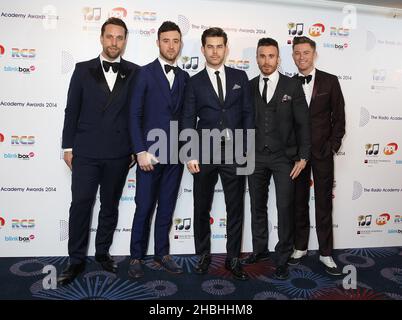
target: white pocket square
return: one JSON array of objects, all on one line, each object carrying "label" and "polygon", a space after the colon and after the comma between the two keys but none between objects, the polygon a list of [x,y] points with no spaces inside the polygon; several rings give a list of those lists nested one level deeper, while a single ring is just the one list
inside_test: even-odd
[{"label": "white pocket square", "polygon": [[237,84],[235,84],[232,89],[232,90],[236,90],[241,88],[241,86]]},{"label": "white pocket square", "polygon": [[292,97],[288,95],[285,94],[282,99],[282,102],[287,102],[292,100]]}]

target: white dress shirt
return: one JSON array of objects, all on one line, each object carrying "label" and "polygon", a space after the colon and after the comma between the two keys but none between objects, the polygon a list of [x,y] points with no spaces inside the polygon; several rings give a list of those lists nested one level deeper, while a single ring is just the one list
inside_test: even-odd
[{"label": "white dress shirt", "polygon": [[111,61],[103,57],[101,53],[100,55],[100,59],[102,67],[102,69],[110,91],[113,91],[114,86],[116,81],[118,72],[113,72],[112,68],[109,68],[109,70],[107,73],[104,69],[102,64],[104,60],[109,62],[114,63],[115,62],[120,63],[121,59],[120,56],[114,60]]},{"label": "white dress shirt", "polygon": [[170,65],[176,67],[177,67],[177,63],[176,61],[173,65],[165,61],[162,57],[158,57],[158,59],[161,65],[163,72],[165,75],[169,83],[170,89],[172,88],[175,78],[175,74],[172,70],[167,73],[165,71],[164,65]]},{"label": "white dress shirt", "polygon": [[267,103],[269,103],[273,96],[275,92],[279,79],[279,73],[277,70],[268,76],[261,73],[259,79],[259,90],[262,97],[262,95],[264,86],[265,82],[264,82],[263,78],[270,78],[267,82],[267,95],[266,99]]},{"label": "white dress shirt", "polygon": [[214,69],[206,65],[206,69],[211,82],[214,89],[218,97],[219,97],[218,86],[217,81],[217,77],[215,73],[217,71],[219,71],[219,75],[221,79],[223,92],[223,96],[225,99],[226,95],[226,81],[225,70],[224,65],[220,65],[222,66],[218,69]]},{"label": "white dress shirt", "polygon": [[[312,96],[314,85],[316,70],[315,68],[314,68],[309,75],[312,75],[312,79],[311,80],[308,84],[306,83],[302,85],[305,95],[305,96],[308,106],[310,106]],[[299,73],[298,75],[300,76],[304,76],[303,74]]]}]

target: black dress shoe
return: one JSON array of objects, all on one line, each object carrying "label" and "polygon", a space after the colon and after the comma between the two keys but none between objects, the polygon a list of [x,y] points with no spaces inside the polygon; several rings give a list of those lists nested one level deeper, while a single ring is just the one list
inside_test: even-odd
[{"label": "black dress shoe", "polygon": [[155,262],[162,267],[167,271],[171,273],[179,274],[183,273],[183,269],[174,261],[170,255],[166,255],[162,257],[158,256],[155,256],[154,259]]},{"label": "black dress shoe", "polygon": [[109,254],[105,254],[101,255],[95,255],[95,260],[102,266],[103,270],[108,271],[106,272],[116,273],[118,268],[117,264],[115,262]]},{"label": "black dress shoe", "polygon": [[269,252],[266,252],[262,253],[258,253],[260,254],[252,253],[250,254],[244,258],[240,260],[241,264],[247,265],[252,264],[254,264],[263,261],[269,260]]},{"label": "black dress shoe", "polygon": [[242,268],[240,261],[238,258],[233,258],[233,259],[225,261],[225,268],[230,271],[235,279],[245,281],[243,280],[248,280],[249,278],[246,272],[243,271]]},{"label": "black dress shoe", "polygon": [[199,260],[194,268],[194,272],[198,274],[204,274],[208,272],[208,269],[211,262],[211,258],[210,254],[205,254],[201,255]]},{"label": "black dress shoe", "polygon": [[58,286],[59,285],[64,286],[72,282],[85,268],[85,264],[83,261],[82,263],[76,264],[71,264],[69,263],[65,269],[62,272],[57,279]]},{"label": "black dress shoe", "polygon": [[284,280],[288,279],[289,275],[289,273],[287,265],[280,265],[278,266],[277,266],[276,270],[273,276],[277,279],[280,280]]},{"label": "black dress shoe", "polygon": [[144,276],[144,272],[142,268],[142,261],[138,259],[130,259],[128,272],[129,278],[137,279],[140,278]]}]

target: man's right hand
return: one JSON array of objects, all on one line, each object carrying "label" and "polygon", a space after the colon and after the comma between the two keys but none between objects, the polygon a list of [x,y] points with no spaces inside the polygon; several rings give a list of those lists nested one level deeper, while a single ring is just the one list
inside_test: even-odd
[{"label": "man's right hand", "polygon": [[191,160],[187,162],[187,167],[190,173],[195,174],[195,173],[199,173],[200,171],[199,164],[198,160]]},{"label": "man's right hand", "polygon": [[71,171],[72,169],[72,163],[73,155],[72,151],[65,151],[64,154],[64,160],[67,165],[70,169]]},{"label": "man's right hand", "polygon": [[138,154],[137,155],[137,165],[139,165],[140,169],[144,171],[150,171],[154,170],[154,168],[152,164],[153,163],[155,164],[159,162],[157,158],[155,156],[148,152],[142,152]]}]

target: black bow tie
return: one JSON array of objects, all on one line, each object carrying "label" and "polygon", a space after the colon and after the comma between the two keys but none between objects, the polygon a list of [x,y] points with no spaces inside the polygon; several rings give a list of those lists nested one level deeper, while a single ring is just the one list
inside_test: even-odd
[{"label": "black bow tie", "polygon": [[165,72],[166,74],[170,72],[172,69],[175,75],[178,71],[178,67],[173,66],[166,64],[164,66]]},{"label": "black bow tie", "polygon": [[102,64],[105,71],[105,72],[109,72],[110,68],[111,67],[114,73],[118,72],[120,65],[120,63],[116,62],[112,63],[105,60],[103,60]]},{"label": "black bow tie", "polygon": [[312,75],[304,76],[300,76],[299,74],[298,78],[302,83],[303,84],[307,84],[305,83],[309,84],[310,83],[312,79]]}]

